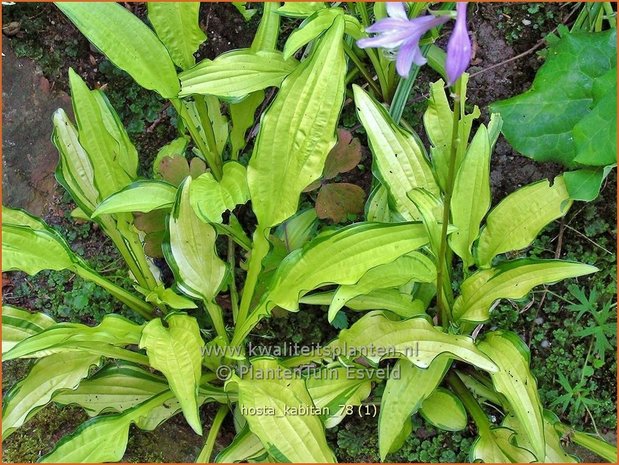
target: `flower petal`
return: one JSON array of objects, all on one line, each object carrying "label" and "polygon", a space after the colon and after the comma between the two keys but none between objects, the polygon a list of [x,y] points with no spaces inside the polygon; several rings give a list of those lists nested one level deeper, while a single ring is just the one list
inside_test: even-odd
[{"label": "flower petal", "polygon": [[388,14],[390,18],[408,19],[404,5],[402,2],[386,2],[386,9]]},{"label": "flower petal", "polygon": [[418,48],[418,42],[411,41],[404,44],[400,49],[397,55],[396,64],[396,69],[399,75],[403,78],[408,77],[411,67],[415,57],[415,48]]},{"label": "flower petal", "polygon": [[446,67],[446,71],[448,79],[448,84],[451,85],[459,78],[469,65],[472,57],[472,48],[470,39],[468,33],[466,22],[466,14],[467,2],[461,2],[456,5],[457,13],[456,24],[449,40],[447,48]]}]

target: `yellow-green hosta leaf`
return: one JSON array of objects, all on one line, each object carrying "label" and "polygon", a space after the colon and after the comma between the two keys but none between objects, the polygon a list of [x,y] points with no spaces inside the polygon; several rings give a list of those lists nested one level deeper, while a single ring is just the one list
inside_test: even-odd
[{"label": "yellow-green hosta leaf", "polygon": [[285,2],[283,7],[282,6],[277,9],[277,13],[282,16],[296,18],[304,18],[310,16],[317,11],[326,8],[324,2]]},{"label": "yellow-green hosta leaf", "polygon": [[75,201],[89,218],[100,200],[101,196],[94,183],[94,169],[87,153],[80,144],[78,132],[63,109],[58,109],[53,116],[54,129],[52,135],[52,140],[59,154],[59,161],[56,174],[58,180],[72,196]]},{"label": "yellow-green hosta leaf", "polygon": [[148,4],[148,19],[153,26],[159,38],[168,51],[171,58],[178,67],[185,69],[192,67],[195,63],[194,54],[202,43],[207,39],[199,24],[199,18],[200,2],[155,2]]},{"label": "yellow-green hosta leaf", "polygon": [[205,222],[214,223],[222,223],[222,213],[228,210],[232,211],[237,205],[246,203],[249,199],[249,191],[247,183],[247,175],[246,168],[238,162],[231,161],[224,164],[223,169],[223,178],[218,182],[210,172],[205,173],[192,181],[190,188],[189,197],[190,203],[196,215]]},{"label": "yellow-green hosta leaf", "polygon": [[38,360],[32,367],[27,376],[14,386],[3,398],[2,427],[3,438],[7,437],[52,400],[55,393],[63,389],[73,389],[88,375],[90,367],[99,363],[101,357],[95,354],[72,352],[65,352],[53,354]]},{"label": "yellow-green hosta leaf", "polygon": [[490,373],[496,391],[504,395],[510,405],[510,409],[522,426],[522,430],[531,445],[531,450],[540,462],[544,459],[546,448],[542,406],[537,389],[536,381],[529,369],[530,353],[527,347],[515,333],[500,331],[486,333],[484,338],[478,342],[478,348],[484,353],[498,366],[500,370]]},{"label": "yellow-green hosta leaf", "polygon": [[45,463],[93,463],[116,462],[121,460],[127,447],[129,430],[132,423],[136,423],[154,409],[162,405],[173,397],[173,392],[165,391],[160,394],[126,411],[121,413],[96,417],[82,424],[71,434],[61,439],[50,453],[42,457],[39,461]]},{"label": "yellow-green hosta leaf", "polygon": [[317,372],[310,373],[306,381],[307,389],[316,407],[321,408],[327,407],[330,412],[322,417],[326,428],[332,428],[341,422],[346,416],[345,410],[347,406],[359,406],[371,394],[372,382],[368,375],[358,371],[353,367],[338,367],[334,368],[325,368]]},{"label": "yellow-green hosta leaf", "polygon": [[598,271],[596,267],[580,263],[560,260],[544,260],[520,259],[502,263],[496,267],[476,272],[463,282],[460,289],[461,294],[454,303],[453,314],[457,320],[464,320],[472,322],[483,322],[489,319],[491,309],[494,302],[500,299],[518,299],[524,297],[535,286],[554,283],[564,279],[586,275]]},{"label": "yellow-green hosta leaf", "polygon": [[227,272],[226,264],[217,255],[215,245],[216,233],[212,226],[200,220],[196,215],[190,203],[189,193],[192,182],[188,176],[179,188],[176,201],[169,219],[167,237],[163,244],[164,255],[174,274],[179,290],[191,297],[211,301],[217,294],[223,283]]},{"label": "yellow-green hosta leaf", "polygon": [[318,37],[333,24],[334,19],[341,14],[341,10],[337,8],[328,8],[319,10],[306,19],[301,25],[292,32],[288,38],[284,47],[283,54],[284,58],[292,57],[302,47]]},{"label": "yellow-green hosta leaf", "polygon": [[482,229],[476,249],[476,263],[483,268],[490,267],[494,258],[499,254],[510,251],[523,249],[531,244],[543,228],[554,220],[566,214],[572,204],[562,176],[556,176],[552,187],[547,179],[526,186],[510,194],[491,210],[487,218],[485,227]]},{"label": "yellow-green hosta leaf", "polygon": [[457,253],[463,260],[467,268],[474,263],[474,259],[471,252],[471,246],[478,236],[481,222],[491,206],[490,179],[490,162],[491,150],[490,139],[486,127],[482,124],[475,135],[461,164],[455,179],[451,204],[452,223],[458,229],[449,238],[449,243],[453,251]]},{"label": "yellow-green hosta leaf", "polygon": [[389,378],[386,383],[381,402],[379,420],[379,448],[381,460],[384,460],[388,453],[399,448],[398,440],[405,424],[410,421],[411,415],[417,412],[423,403],[436,389],[442,380],[448,368],[451,364],[451,359],[446,356],[439,356],[425,369],[419,368],[407,360],[402,359],[397,361]]},{"label": "yellow-green hosta leaf", "polygon": [[389,204],[389,191],[380,183],[370,194],[366,202],[365,215],[367,221],[389,223],[394,222],[394,214],[391,210]]},{"label": "yellow-green hosta leaf", "polygon": [[242,379],[234,378],[228,383],[236,383],[238,387],[238,402],[251,431],[259,438],[268,453],[278,462],[317,462],[336,463],[335,457],[327,443],[323,424],[319,416],[313,411],[315,407],[304,380],[285,375],[285,370],[273,359],[261,359],[253,362],[252,369],[256,376],[249,375]]},{"label": "yellow-green hosta leaf", "polygon": [[201,374],[202,349],[204,342],[200,335],[200,329],[195,318],[181,314],[173,314],[166,319],[167,327],[163,326],[161,319],[151,320],[143,330],[139,346],[146,349],[150,365],[164,374],[172,390],[179,401],[185,417],[192,428],[198,434],[202,435],[202,426],[200,420],[198,408],[198,390]]},{"label": "yellow-green hosta leaf", "polygon": [[[559,419],[552,413],[544,410],[544,432],[546,445],[545,456],[542,461],[545,463],[578,463],[578,459],[564,451],[561,445],[561,439],[554,427],[554,423]],[[516,433],[515,440],[516,444],[525,449],[532,450],[531,444],[521,424],[513,413],[508,413],[505,417],[501,426],[511,429]]]},{"label": "yellow-green hosta leaf", "polygon": [[438,428],[448,431],[459,431],[464,429],[467,425],[467,415],[463,405],[459,398],[450,391],[440,388],[432,393],[429,397],[424,400],[419,413],[431,424]]},{"label": "yellow-green hosta leaf", "polygon": [[[442,79],[430,85],[430,97],[427,109],[423,117],[425,130],[432,145],[431,150],[432,163],[439,184],[444,192],[446,187],[452,148],[453,112],[450,107],[446,92],[446,86]],[[458,126],[459,143],[456,152],[455,168],[457,172],[464,157],[467,144],[473,121],[480,116],[479,108],[475,106],[472,113],[466,115],[465,110],[466,97],[465,92],[469,76],[465,73],[461,78],[462,82],[461,88],[464,92],[460,97],[460,113],[461,117]]]},{"label": "yellow-green hosta leaf", "polygon": [[259,458],[267,455],[263,445],[259,438],[245,426],[235,437],[231,444],[221,451],[215,458],[215,463],[230,463],[247,462],[260,461]]},{"label": "yellow-green hosta leaf", "polygon": [[81,382],[76,389],[62,391],[53,397],[54,402],[64,405],[76,404],[84,409],[89,416],[93,416],[110,412],[123,412],[151,398],[169,388],[165,379],[139,366],[124,362],[116,362],[105,367],[88,379]]},{"label": "yellow-green hosta leaf", "polygon": [[383,312],[377,311],[369,313],[353,324],[350,328],[342,330],[338,338],[330,345],[336,350],[356,350],[371,361],[376,363],[385,358],[398,358],[405,357],[419,368],[427,368],[440,354],[448,354],[454,358],[462,360],[486,371],[493,372],[499,368],[482,352],[476,347],[471,338],[465,336],[449,334],[432,325],[425,316],[414,317],[407,320],[393,320],[387,317]]},{"label": "yellow-green hosta leaf", "polygon": [[374,223],[360,223],[340,229],[336,232],[323,233],[311,241],[302,249],[298,249],[291,253],[281,262],[271,282],[268,301],[290,311],[297,311],[299,298],[304,294],[316,288],[330,283],[344,285],[355,284],[368,270],[392,261],[427,244],[427,238],[423,225],[416,223],[390,224]]},{"label": "yellow-green hosta leaf", "polygon": [[480,432],[479,436],[474,443],[470,452],[470,462],[479,461],[486,463],[530,463],[536,461],[535,456],[529,450],[519,447],[515,443],[515,432],[507,428],[499,427]]},{"label": "yellow-green hosta leaf", "polygon": [[15,307],[11,305],[6,304],[2,306],[2,352],[3,354],[11,349],[20,342],[31,336],[39,333],[45,329],[55,324],[54,320],[43,312],[31,312],[27,310]]},{"label": "yellow-green hosta leaf", "polygon": [[395,210],[407,220],[420,218],[416,207],[406,194],[415,188],[423,188],[435,196],[440,197],[440,191],[433,174],[422,145],[417,136],[399,127],[392,119],[384,107],[371,97],[358,86],[353,86],[355,102],[359,118],[367,133],[377,172],[383,184],[387,188],[394,203]]},{"label": "yellow-green hosta leaf", "polygon": [[[426,308],[421,300],[417,299],[413,300],[410,294],[403,293],[396,289],[382,289],[373,291],[365,295],[357,296],[346,302],[345,307],[355,311],[380,310],[386,310],[404,318],[409,318],[413,316],[423,314]],[[335,295],[335,291],[318,293],[302,297],[298,302],[311,305],[330,305]]]},{"label": "yellow-green hosta leaf", "polygon": [[179,91],[179,85],[175,67],[165,47],[159,40],[153,31],[125,8],[116,3],[66,2],[60,2],[55,4],[83,34],[117,66],[125,71],[134,78],[140,86],[157,91],[163,98],[173,98],[177,96]]},{"label": "yellow-green hosta leaf", "polygon": [[194,67],[180,74],[182,89],[180,93],[181,98],[192,94],[214,95],[222,98],[233,99],[242,98],[253,92],[263,90],[269,87],[280,87],[284,79],[296,69],[298,62],[293,58],[285,59],[280,51],[240,49],[224,53],[213,60],[205,60],[199,63]]},{"label": "yellow-green hosta leaf", "polygon": [[177,189],[175,186],[166,182],[153,180],[140,180],[129,185],[122,190],[108,197],[100,203],[92,215],[94,217],[106,214],[133,212],[142,212],[146,213],[154,210],[163,208],[167,209],[171,208],[175,200]]},{"label": "yellow-green hosta leaf", "polygon": [[336,141],[335,132],[345,93],[344,79],[346,68],[343,46],[344,20],[339,16],[316,44],[310,56],[303,62],[285,79],[277,96],[261,119],[261,126],[248,167],[248,182],[254,209],[258,222],[263,228],[272,227],[287,219],[297,211],[300,193],[309,185],[320,177],[328,154]]},{"label": "yellow-green hosta leaf", "polygon": [[245,135],[248,129],[254,124],[256,111],[260,105],[264,100],[265,94],[263,90],[259,90],[250,94],[240,102],[236,103],[230,103],[229,108],[230,118],[232,123],[232,127],[230,131],[231,159],[236,160],[239,154],[246,145],[246,140]]},{"label": "yellow-green hosta leaf", "polygon": [[318,225],[318,220],[315,208],[308,208],[298,213],[280,225],[276,230],[276,234],[284,243],[288,252],[299,249],[305,245],[315,233]]},{"label": "yellow-green hosta leaf", "polygon": [[363,275],[357,283],[350,285],[343,285],[338,288],[329,307],[328,318],[331,323],[339,311],[347,302],[355,297],[368,294],[375,290],[397,287],[401,286],[411,281],[418,282],[433,282],[436,278],[436,267],[430,259],[419,252],[413,252],[389,263],[372,268]]},{"label": "yellow-green hosta leaf", "polygon": [[54,352],[78,348],[82,343],[119,346],[132,345],[139,343],[143,326],[132,322],[121,316],[113,314],[107,314],[99,325],[92,327],[77,323],[57,323],[30,337],[17,344],[3,356],[3,360],[11,360],[17,358],[38,358]]}]

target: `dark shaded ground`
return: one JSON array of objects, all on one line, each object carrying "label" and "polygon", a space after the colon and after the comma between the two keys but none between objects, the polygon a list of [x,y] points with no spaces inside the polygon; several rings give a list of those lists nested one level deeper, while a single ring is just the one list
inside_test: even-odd
[{"label": "dark shaded ground", "polygon": [[[118,269],[118,257],[110,243],[91,225],[77,225],[65,215],[71,203],[52,182],[56,154],[49,142],[49,112],[66,101],[68,67],[73,67],[91,86],[104,88],[113,106],[117,109],[140,153],[143,171],[147,170],[157,150],[174,137],[169,109],[157,96],[140,88],[93,48],[52,4],[22,4],[3,8],[5,58],[4,73],[17,68],[14,54],[34,59],[40,70],[25,59],[23,80],[13,73],[4,78],[4,169],[3,187],[6,204],[26,207],[69,235],[73,248],[87,257],[98,269],[106,268],[119,283],[131,288]],[[487,123],[486,105],[527,89],[542,61],[533,52],[515,61],[500,64],[529,49],[567,17],[572,7],[561,4],[505,4],[477,5],[470,15],[475,51],[468,93],[469,102],[482,108],[482,121]],[[523,332],[535,331],[533,361],[541,390],[556,396],[556,380],[543,369],[546,362],[556,370],[573,370],[583,349],[568,338],[560,340],[564,323],[573,316],[549,295],[547,302],[548,316],[541,326],[526,314],[516,329]],[[179,415],[151,433],[132,429],[125,461],[193,462],[204,440],[194,434]],[[5,461],[33,461],[85,418],[77,409],[50,407],[39,413],[37,417],[3,443]],[[42,274],[32,279],[16,274],[4,279],[3,294],[5,301],[53,313],[59,304],[70,311],[76,303],[66,298],[86,284],[76,279]],[[212,58],[227,50],[249,45],[259,16],[246,23],[231,4],[206,3],[202,6],[200,22],[209,39],[199,51],[199,58]],[[471,428],[455,435],[446,435],[420,422],[400,452],[388,458],[394,462],[465,461],[474,433]],[[557,166],[537,164],[515,153],[501,137],[492,160],[492,186],[495,202],[520,186],[561,172]],[[260,338],[271,343],[328,341],[336,333],[321,314],[300,311],[262,324]],[[327,433],[340,461],[377,461],[376,418],[351,418]],[[616,215],[616,178],[612,179],[592,211],[605,221],[607,231],[585,231],[583,226],[597,218],[574,214],[572,225],[614,252]],[[429,82],[439,78],[426,66],[420,74],[404,116],[414,127],[419,129]],[[586,261],[599,264],[598,250],[574,231],[563,231],[564,254],[572,259],[587,255]],[[615,400],[617,362],[596,372],[597,398]],[[368,192],[371,181],[371,159],[366,152],[361,162],[362,167],[342,176],[342,181],[357,183]],[[3,364],[3,391],[26,373],[28,362]],[[21,93],[24,99],[37,87],[34,104],[18,124],[5,115],[25,104],[13,97]],[[553,226],[539,245],[541,255],[556,251],[559,224]],[[219,436],[216,450],[232,441],[234,427],[228,418]],[[613,282],[616,256],[605,256],[606,272],[601,282]],[[35,288],[60,287],[58,296],[35,297]],[[512,309],[505,308],[500,314],[508,327],[514,327]],[[558,350],[542,350],[535,344],[549,338]],[[214,412],[212,407],[202,409],[206,431]],[[127,4],[139,17],[146,17],[143,4]],[[87,309],[76,317],[92,323],[93,315]],[[571,418],[591,430],[586,416]],[[240,217],[250,225],[252,216],[247,208]],[[93,301],[106,305],[102,297],[91,294],[89,308]],[[23,156],[26,143],[33,146],[29,158]],[[616,425],[616,417],[604,420],[604,425]],[[444,45],[449,29],[445,28],[440,44]],[[605,290],[612,297],[616,291],[616,285]],[[284,31],[294,23],[283,23]]]}]

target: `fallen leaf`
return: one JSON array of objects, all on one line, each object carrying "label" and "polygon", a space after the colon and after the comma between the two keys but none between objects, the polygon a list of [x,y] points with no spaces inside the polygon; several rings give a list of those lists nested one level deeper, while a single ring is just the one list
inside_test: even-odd
[{"label": "fallen leaf", "polygon": [[333,178],[339,174],[350,171],[356,167],[360,163],[362,155],[361,145],[359,139],[353,138],[351,132],[341,128],[338,131],[338,141],[329,154],[326,160],[323,175],[325,179],[329,179]]},{"label": "fallen leaf", "polygon": [[362,188],[354,184],[346,183],[332,183],[323,185],[318,194],[315,207],[318,217],[322,219],[330,219],[337,223],[341,222],[346,219],[348,214],[358,214],[363,212],[365,197],[365,193]]}]

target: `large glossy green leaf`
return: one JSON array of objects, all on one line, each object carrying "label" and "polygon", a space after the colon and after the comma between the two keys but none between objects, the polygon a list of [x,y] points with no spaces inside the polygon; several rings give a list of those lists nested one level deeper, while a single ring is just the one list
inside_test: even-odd
[{"label": "large glossy green leaf", "polygon": [[322,416],[326,428],[332,428],[341,422],[346,416],[346,406],[359,406],[370,395],[372,384],[370,377],[361,370],[357,371],[354,367],[337,367],[311,371],[306,380],[307,389],[316,407],[321,409],[327,407],[330,413]]},{"label": "large glossy green leaf", "polygon": [[385,459],[386,455],[399,447],[398,440],[403,429],[404,424],[411,421],[410,417],[419,410],[424,400],[432,394],[440,383],[444,375],[451,363],[451,359],[446,356],[439,356],[425,369],[419,368],[407,360],[402,359],[397,361],[390,377],[386,383],[381,402],[379,421],[379,448],[381,460]]},{"label": "large glossy green leaf", "polygon": [[40,312],[33,312],[6,304],[2,306],[2,352],[3,354],[25,339],[42,331],[56,323],[53,319],[44,313]]},{"label": "large glossy green leaf", "polygon": [[[430,97],[427,109],[423,117],[425,130],[432,144],[431,151],[432,164],[441,188],[446,189],[452,146],[453,114],[447,98],[445,83],[442,79],[430,85]],[[456,150],[455,168],[457,172],[464,157],[473,121],[481,115],[479,109],[475,106],[471,114],[466,114],[465,110],[466,98],[465,92],[469,76],[465,73],[461,76],[460,119],[458,126],[458,146]]]},{"label": "large glossy green leaf", "polygon": [[494,268],[478,271],[465,280],[460,287],[461,293],[454,304],[453,314],[456,319],[474,322],[483,322],[488,320],[490,309],[496,300],[505,298],[510,299],[518,299],[524,297],[533,287],[543,284],[550,284],[567,278],[580,276],[596,272],[597,268],[581,263],[558,260],[541,260],[521,259],[503,263]]},{"label": "large glossy green leaf", "polygon": [[[503,132],[510,143],[517,151],[538,161],[553,161],[572,167],[579,163],[598,166],[616,163],[616,105],[612,103],[616,96],[616,29],[598,33],[565,33],[556,44],[550,47],[547,60],[538,72],[530,90],[520,95],[495,103],[491,107],[492,111],[500,113],[504,121]],[[612,83],[609,89],[606,82]]]},{"label": "large glossy green leaf", "polygon": [[516,437],[514,431],[507,428],[498,427],[482,431],[477,439],[473,444],[469,455],[471,462],[476,461],[480,461],[486,463],[530,463],[536,461],[535,456],[528,450],[517,446],[515,441]]},{"label": "large glossy green leaf", "polygon": [[476,249],[476,260],[478,265],[485,268],[491,266],[494,257],[505,252],[522,249],[530,245],[544,227],[554,220],[566,214],[571,204],[562,176],[556,176],[552,187],[547,179],[526,186],[510,194],[491,210],[486,221],[486,226],[482,229]]},{"label": "large glossy green leaf", "polygon": [[218,292],[224,281],[227,270],[226,265],[217,255],[215,247],[216,233],[212,226],[200,220],[196,215],[190,204],[189,192],[192,182],[189,176],[179,188],[176,201],[169,220],[167,236],[163,244],[164,255],[174,274],[178,286],[181,291],[191,297],[211,301]]},{"label": "large glossy green leaf", "polygon": [[210,172],[204,173],[196,179],[191,182],[189,197],[190,203],[194,211],[203,221],[211,223],[222,223],[222,213],[228,210],[232,211],[236,206],[247,202],[250,196],[247,181],[247,177],[246,168],[238,162],[231,161],[224,164],[223,169],[223,178],[218,182]]},{"label": "large glossy green leaf", "polygon": [[343,285],[355,284],[367,271],[377,266],[392,262],[399,257],[427,244],[427,237],[420,223],[391,224],[373,223],[360,223],[332,232],[322,233],[304,247],[289,254],[281,263],[271,283],[267,301],[291,311],[298,311],[298,299],[304,294],[320,286],[333,283]]},{"label": "large glossy green leaf", "polygon": [[143,180],[135,182],[118,192],[103,200],[93,213],[93,217],[107,214],[131,212],[142,212],[146,213],[156,209],[166,208],[167,209],[171,208],[174,203],[177,191],[176,187],[166,182],[151,180]]},{"label": "large glossy green leaf", "polygon": [[60,440],[52,451],[39,460],[44,463],[93,463],[116,462],[121,460],[127,447],[129,430],[130,426],[149,414],[153,409],[163,405],[174,396],[170,390],[164,392],[122,413],[96,417],[82,424],[76,431]]},{"label": "large glossy green leaf", "polygon": [[440,429],[448,431],[459,431],[464,429],[467,425],[467,415],[464,406],[457,396],[447,389],[439,388],[432,393],[429,397],[425,399],[420,409],[420,414],[431,424]]},{"label": "large glossy green leaf", "polygon": [[61,392],[54,396],[54,402],[64,405],[76,404],[83,408],[89,416],[93,416],[110,412],[122,412],[145,401],[169,388],[165,379],[152,373],[147,370],[136,365],[123,362],[117,362],[107,366],[88,379],[81,382],[77,388]]},{"label": "large glossy green leaf", "polygon": [[383,312],[377,311],[368,313],[349,328],[341,331],[339,336],[331,345],[332,349],[342,351],[345,355],[352,351],[364,356],[371,361],[376,363],[384,358],[396,358],[405,357],[420,368],[427,368],[440,354],[446,354],[488,371],[492,372],[497,370],[496,365],[476,347],[471,338],[459,335],[448,334],[435,327],[423,316],[416,317],[406,320],[391,320]]},{"label": "large glossy green leaf", "polygon": [[277,96],[261,120],[261,127],[248,168],[248,182],[255,213],[261,226],[265,228],[280,223],[297,212],[300,193],[310,184],[321,176],[327,155],[336,142],[335,131],[344,96],[344,80],[346,69],[342,39],[344,31],[344,19],[338,16],[330,28],[317,43],[310,56],[285,79]]},{"label": "large glossy green leaf", "polygon": [[343,285],[338,288],[329,307],[328,317],[330,322],[334,319],[337,313],[347,302],[355,297],[368,294],[375,290],[397,287],[401,286],[411,281],[418,282],[433,282],[436,278],[436,268],[433,263],[432,260],[419,252],[413,252],[409,254],[401,257],[390,263],[373,268],[364,274],[357,283],[350,285]]},{"label": "large glossy green leaf", "polygon": [[259,359],[254,362],[250,373],[245,379],[234,378],[228,382],[238,385],[239,405],[244,414],[250,429],[260,440],[269,454],[278,462],[319,462],[334,463],[336,460],[326,441],[323,423],[318,415],[312,412],[314,405],[303,380],[292,376],[273,359]]},{"label": "large glossy green leaf", "polygon": [[60,2],[56,4],[60,9],[83,34],[117,66],[128,73],[143,87],[157,91],[163,98],[172,98],[177,96],[179,91],[179,84],[174,65],[165,47],[145,24],[119,4],[113,3],[70,2]]},{"label": "large glossy green leaf", "polygon": [[202,43],[206,40],[206,36],[200,28],[199,19],[200,2],[154,2],[148,4],[148,19],[153,26],[159,38],[168,51],[170,56],[176,65],[183,69],[189,68],[195,64],[194,54]]},{"label": "large glossy green leaf", "polygon": [[471,251],[472,244],[478,237],[481,222],[491,205],[490,182],[490,168],[491,142],[486,127],[482,124],[475,135],[461,164],[455,179],[451,204],[452,223],[457,229],[449,238],[449,243],[451,247],[463,260],[467,268],[473,264],[474,260]]},{"label": "large glossy green leaf", "polygon": [[422,188],[436,196],[440,195],[439,189],[426,156],[423,146],[416,135],[408,132],[396,125],[384,107],[357,86],[353,86],[357,114],[367,133],[374,160],[373,173],[380,178],[384,186],[388,189],[396,211],[408,220],[420,218],[417,208],[407,196],[408,192],[415,188]]},{"label": "large glossy green leaf", "polygon": [[13,387],[3,398],[2,427],[3,438],[7,437],[42,408],[50,402],[56,392],[63,389],[74,389],[82,379],[88,375],[90,367],[99,363],[101,356],[87,353],[66,352],[53,354],[38,360],[32,367],[27,376]]},{"label": "large glossy green leaf", "polygon": [[280,87],[284,79],[296,69],[298,63],[294,58],[284,59],[281,52],[275,51],[240,49],[225,53],[212,60],[205,60],[199,63],[194,67],[180,74],[182,88],[180,97],[195,94],[204,94],[213,95],[224,98],[241,98],[253,92],[265,89],[269,87]]},{"label": "large glossy green leaf", "polygon": [[201,376],[202,349],[204,342],[200,335],[200,329],[195,318],[181,314],[173,314],[166,319],[167,327],[164,327],[161,319],[156,319],[149,322],[143,331],[139,346],[146,349],[151,366],[164,374],[170,386],[180,403],[185,417],[192,428],[197,434],[203,434],[198,409],[198,388]]},{"label": "large glossy green leaf", "polygon": [[544,458],[546,449],[543,416],[543,410],[537,389],[536,381],[529,369],[530,353],[523,341],[514,333],[501,331],[494,331],[486,334],[478,344],[478,348],[484,353],[499,367],[498,371],[490,373],[496,391],[504,395],[509,403],[511,412],[516,416],[531,446],[531,450],[540,462]]},{"label": "large glossy green leaf", "polygon": [[20,342],[3,356],[3,360],[11,360],[17,358],[38,358],[58,351],[78,349],[85,343],[86,348],[92,344],[98,344],[102,347],[108,345],[116,346],[137,345],[140,339],[143,326],[132,322],[123,317],[113,314],[105,315],[103,320],[99,325],[92,327],[77,323],[57,323],[34,335]]}]

